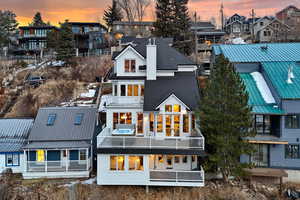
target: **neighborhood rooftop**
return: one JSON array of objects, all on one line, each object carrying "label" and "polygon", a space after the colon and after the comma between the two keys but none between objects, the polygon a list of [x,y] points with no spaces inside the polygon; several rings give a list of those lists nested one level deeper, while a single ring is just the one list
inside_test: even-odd
[{"label": "neighborhood rooftop", "polygon": [[34,119],[0,119],[0,153],[3,152],[17,152],[22,151],[22,147],[26,142],[27,137],[33,124]]}]

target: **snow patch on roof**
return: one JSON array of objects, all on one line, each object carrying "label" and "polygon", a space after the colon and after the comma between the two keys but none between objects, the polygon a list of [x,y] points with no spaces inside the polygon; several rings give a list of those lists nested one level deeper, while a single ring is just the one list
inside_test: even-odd
[{"label": "snow patch on roof", "polygon": [[261,73],[257,72],[256,72],[251,73],[251,74],[256,83],[257,87],[259,90],[263,98],[267,104],[271,104],[276,103],[276,102],[266,82]]}]

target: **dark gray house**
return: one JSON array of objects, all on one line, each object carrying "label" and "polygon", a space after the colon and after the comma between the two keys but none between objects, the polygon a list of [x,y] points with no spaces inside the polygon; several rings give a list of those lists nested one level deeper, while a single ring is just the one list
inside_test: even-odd
[{"label": "dark gray house", "polygon": [[217,56],[222,54],[230,60],[235,66],[246,87],[249,97],[249,104],[253,109],[254,127],[257,133],[256,137],[247,139],[256,146],[257,152],[252,155],[241,157],[241,162],[252,162],[258,167],[281,168],[286,169],[291,178],[296,178],[293,169],[300,169],[300,43],[275,43],[273,44],[230,45],[224,45],[214,46],[213,51],[213,62]]},{"label": "dark gray house", "polygon": [[92,168],[92,164],[94,153],[95,138],[98,130],[97,115],[97,111],[95,108],[75,107],[53,107],[51,108],[41,108],[38,113],[31,131],[28,138],[28,144],[23,148],[25,156],[25,165],[23,175],[24,179],[37,178],[60,178],[89,177]]}]

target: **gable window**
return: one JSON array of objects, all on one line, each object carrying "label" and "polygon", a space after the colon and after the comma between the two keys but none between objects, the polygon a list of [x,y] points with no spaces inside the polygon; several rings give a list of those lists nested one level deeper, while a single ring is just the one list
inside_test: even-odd
[{"label": "gable window", "polygon": [[48,117],[47,122],[47,126],[51,126],[54,125],[55,120],[56,118],[56,114],[49,114]]},{"label": "gable window", "polygon": [[75,119],[74,124],[77,125],[81,125],[84,114],[82,113],[77,113],[75,117]]},{"label": "gable window", "polygon": [[123,156],[110,156],[110,170],[117,171],[124,171],[124,167],[125,157]]},{"label": "gable window", "polygon": [[264,22],[260,22],[260,26],[263,26],[264,24]]},{"label": "gable window", "polygon": [[181,112],[181,106],[177,104],[176,103],[173,107],[173,112]]},{"label": "gable window", "polygon": [[300,115],[289,115],[285,117],[285,128],[293,129],[297,129],[300,128]]},{"label": "gable window", "polygon": [[20,165],[19,160],[20,162],[19,154],[15,153],[10,153],[6,154],[6,165],[7,167],[18,166]]},{"label": "gable window", "polygon": [[172,112],[172,105],[165,105],[165,112]]},{"label": "gable window", "polygon": [[157,115],[157,132],[161,133],[162,131],[163,133],[163,115]]},{"label": "gable window", "polygon": [[184,114],[183,117],[183,132],[188,133],[189,131],[189,115],[188,114]]},{"label": "gable window", "polygon": [[285,145],[285,158],[288,159],[298,159],[300,158],[299,149],[299,145]]},{"label": "gable window", "polygon": [[136,61],[134,60],[127,60],[126,58],[125,63],[125,72],[136,72]]}]

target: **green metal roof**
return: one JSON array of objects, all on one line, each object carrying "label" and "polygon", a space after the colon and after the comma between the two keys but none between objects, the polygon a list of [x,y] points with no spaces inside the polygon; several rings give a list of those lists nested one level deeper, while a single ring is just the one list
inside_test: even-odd
[{"label": "green metal roof", "polygon": [[[300,61],[300,43],[272,43],[268,44],[247,44],[225,45],[219,45],[213,46],[213,51],[216,56],[222,54],[226,57],[232,62],[238,63],[245,62],[276,62],[274,61],[281,62],[292,61],[297,62],[295,61]],[[265,49],[262,47],[267,47]]]},{"label": "green metal roof", "polygon": [[258,88],[256,83],[251,74],[247,73],[240,73],[240,77],[241,77],[246,87],[246,91],[247,91],[249,96],[249,100],[248,104],[251,106],[252,106],[252,112],[258,114],[273,114],[280,115],[285,113],[275,104],[267,104],[261,94]]},{"label": "green metal roof", "polygon": [[[262,63],[263,68],[266,73],[267,76],[270,80],[275,88],[278,95],[283,99],[300,99],[300,64],[295,62],[266,62]],[[291,84],[287,83],[288,73],[289,67],[293,67],[293,73],[295,77],[295,78],[292,79],[293,84],[292,82]]]}]

